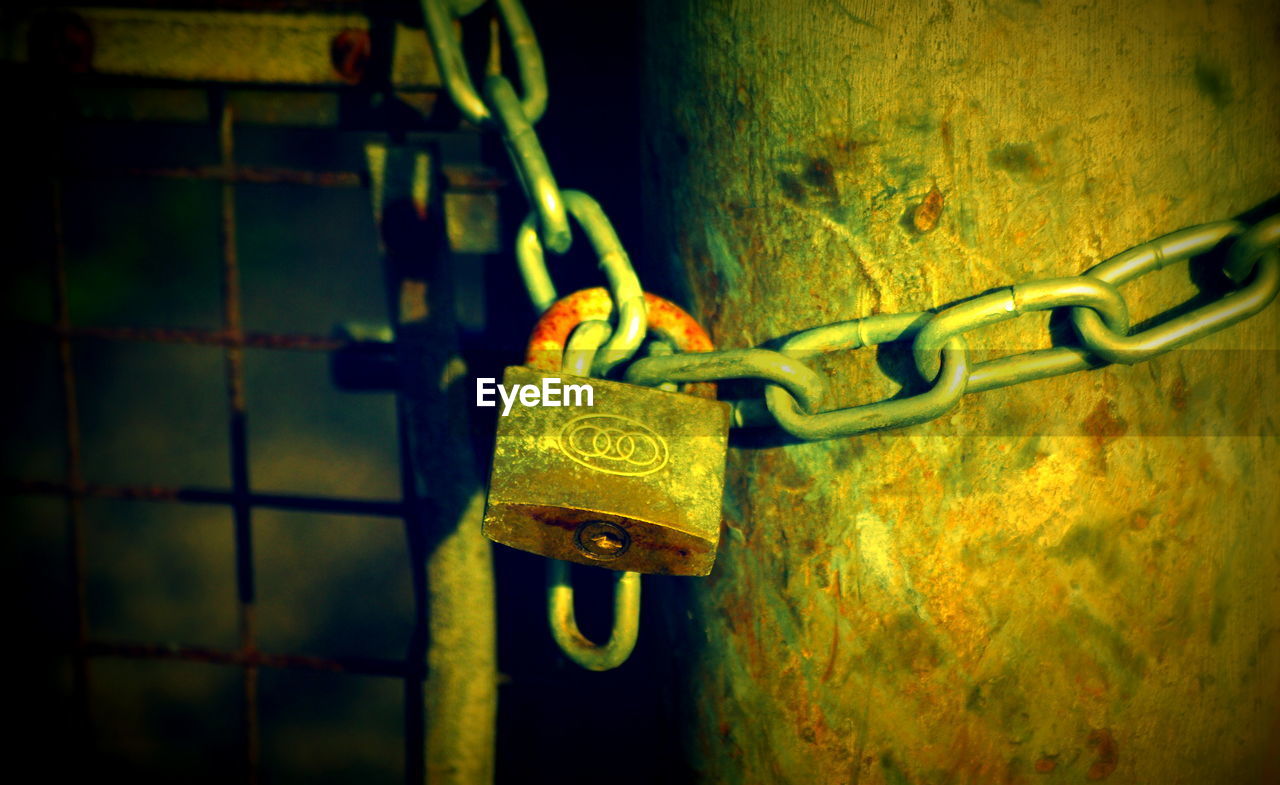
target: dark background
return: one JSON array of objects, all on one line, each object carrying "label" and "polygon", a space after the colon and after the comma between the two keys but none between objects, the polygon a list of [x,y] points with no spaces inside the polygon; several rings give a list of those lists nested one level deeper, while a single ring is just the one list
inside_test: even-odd
[{"label": "dark background", "polygon": [[[20,492],[4,495],[0,577],[7,602],[5,669],[13,681],[14,748],[54,776],[77,769],[144,780],[223,781],[240,776],[239,669],[215,664],[107,658],[93,660],[90,701],[95,753],[77,747],[70,720],[71,592],[64,500]],[[684,646],[672,633],[684,579],[646,578],[639,645],[630,661],[612,673],[588,673],[561,656],[546,630],[542,559],[495,546],[499,635],[498,782],[680,782],[690,779],[679,740],[681,691],[674,659]],[[205,165],[218,161],[216,129],[207,125],[84,123],[67,119],[61,85],[6,66],[12,143],[4,220],[3,309],[9,332],[10,382],[5,386],[3,476],[10,481],[58,481],[64,470],[63,428],[55,343],[20,326],[52,321],[50,174],[107,167]],[[74,326],[219,327],[218,183],[77,176],[62,181],[68,292]],[[263,651],[333,657],[402,657],[408,644],[413,601],[403,525],[395,519],[257,509],[253,517],[259,644]],[[591,192],[608,212],[647,289],[669,295],[677,288],[648,255],[641,221],[640,2],[576,3],[527,1],[546,61],[551,102],[538,130],[560,186]],[[74,343],[86,483],[224,488],[230,483],[222,350],[216,347],[86,341]],[[230,509],[220,506],[89,499],[84,502],[90,639],[236,647],[235,562]],[[386,324],[385,291],[367,190],[248,184],[236,186],[245,330],[326,335],[339,323]],[[393,395],[336,390],[324,352],[245,351],[251,486],[257,491],[393,500],[399,494]],[[395,782],[403,779],[403,688],[396,679],[264,669],[261,676],[263,782]],[[463,337],[469,361],[477,374],[515,361],[535,317],[517,276],[508,242],[527,206],[517,187],[502,192],[506,247],[485,263],[486,323]],[[238,163],[362,171],[362,143],[402,121],[354,112],[338,130],[238,127]],[[611,574],[575,567],[582,629],[597,640],[608,635]],[[602,282],[582,239],[552,270],[563,293]],[[489,136],[482,147],[485,160],[510,176],[500,141]],[[474,429],[482,458],[494,423],[481,419]],[[425,121],[446,131],[457,123],[446,107]],[[379,3],[376,12],[413,16],[412,4]]]}]

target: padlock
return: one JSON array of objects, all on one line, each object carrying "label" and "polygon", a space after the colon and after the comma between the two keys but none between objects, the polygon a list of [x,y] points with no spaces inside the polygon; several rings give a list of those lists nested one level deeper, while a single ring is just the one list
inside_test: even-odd
[{"label": "padlock", "polygon": [[[714,562],[719,536],[730,406],[712,398],[560,373],[559,355],[570,330],[584,319],[608,317],[609,295],[601,288],[570,295],[547,311],[530,341],[529,366],[508,367],[503,376],[504,395],[520,396],[532,403],[536,396],[515,391],[538,390],[538,404],[524,406],[518,397],[505,413],[500,412],[483,531],[490,540],[549,557],[625,571],[679,575],[707,575]],[[680,350],[710,350],[709,338],[687,313],[665,300],[646,294],[650,328],[674,340]],[[697,385],[698,391],[714,394],[714,385]],[[543,391],[558,391],[551,406]],[[583,385],[591,387],[589,406]]]}]

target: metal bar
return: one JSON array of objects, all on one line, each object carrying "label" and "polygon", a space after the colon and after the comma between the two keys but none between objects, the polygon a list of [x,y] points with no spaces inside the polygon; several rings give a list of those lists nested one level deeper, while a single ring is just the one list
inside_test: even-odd
[{"label": "metal bar", "polygon": [[[403,0],[130,0],[127,4],[130,8],[172,10],[264,11],[277,12],[314,12],[378,13],[387,14],[403,10]],[[75,5],[81,7],[118,7],[124,4],[117,0],[78,0]]]},{"label": "metal bar", "polygon": [[[0,493],[11,495],[22,494],[52,495],[76,499],[87,498],[230,505],[234,504],[237,494],[229,490],[164,486],[82,485],[75,489],[69,483],[23,480],[7,480],[0,488]],[[405,514],[406,505],[400,501],[260,493],[251,493],[247,496],[251,507],[322,513],[329,513],[399,518]]]},{"label": "metal bar", "polygon": [[[220,165],[187,167],[130,167],[75,169],[63,173],[64,177],[81,179],[94,178],[149,178],[191,180],[231,181],[240,183],[297,185],[330,188],[362,188],[368,185],[366,172],[337,170],[323,171],[238,165],[227,167]],[[451,191],[455,193],[491,193],[504,187],[507,181],[486,168],[470,167],[448,167],[443,170]]]},{"label": "metal bar", "polygon": [[[368,176],[365,172],[336,170],[322,171],[275,167],[236,165],[229,167],[214,165],[185,167],[100,167],[71,169],[63,172],[61,176],[78,179],[101,178],[147,178],[193,180],[232,181],[240,183],[300,185],[327,188],[362,188],[368,186]],[[487,168],[455,166],[443,168],[450,189],[454,192],[487,193],[499,190],[507,184],[506,180]]]},{"label": "metal bar", "polygon": [[[67,496],[68,555],[73,587],[72,599],[73,635],[76,646],[72,659],[72,697],[75,731],[85,750],[90,750],[92,745],[89,687],[90,672],[87,658],[80,651],[88,636],[86,554],[83,507],[81,497],[74,493]],[[61,337],[58,341],[58,358],[64,417],[65,475],[67,488],[81,492],[85,485],[82,472],[81,434],[73,359],[69,338]],[[55,323],[64,331],[71,327],[65,261],[66,253],[61,182],[53,180],[51,198],[53,239],[52,267],[53,301]]]},{"label": "metal bar", "polygon": [[[338,14],[283,12],[243,13],[188,9],[88,8],[83,6],[53,14],[39,8],[16,14],[6,24],[14,43],[0,52],[0,62],[43,68],[57,67],[85,78],[161,80],[176,84],[211,83],[242,85],[273,85],[335,89],[381,81],[400,91],[421,92],[442,87],[426,34],[384,14],[373,20],[357,11]],[[341,57],[339,41],[344,35],[364,41],[349,63]],[[385,34],[374,41],[375,26],[385,26]],[[364,73],[363,69],[377,63],[379,73]]]},{"label": "metal bar", "polygon": [[215,346],[260,349],[330,352],[344,348],[353,342],[346,339],[314,335],[255,332],[251,333],[195,328],[152,328],[75,326],[60,324],[8,321],[0,329],[0,340],[13,333],[40,333],[73,340],[90,339],[96,340]]},{"label": "metal bar", "polygon": [[430,640],[428,621],[429,599],[426,572],[428,553],[428,521],[418,491],[414,474],[408,405],[403,395],[396,395],[396,401],[399,473],[406,543],[409,550],[413,604],[412,628],[405,657],[404,693],[404,779],[407,785],[422,785],[426,780],[426,704],[423,687],[427,671],[427,653]]},{"label": "metal bar", "polygon": [[[402,383],[399,390],[403,456],[412,471],[402,479],[413,516],[408,522],[414,569],[420,569],[425,613],[419,608],[415,624],[425,618],[425,627],[415,631],[422,643],[410,656],[424,655],[429,681],[421,702],[426,718],[406,721],[406,735],[423,730],[423,747],[406,738],[407,774],[420,784],[419,765],[432,785],[477,785],[492,782],[497,690],[493,576],[489,544],[479,532],[484,500],[481,481],[474,474],[468,417],[469,404],[460,385],[440,385],[438,380],[458,363],[453,281],[445,249],[435,156],[413,146],[370,144],[367,148],[375,214],[384,246],[389,308],[394,317],[397,353]],[[406,712],[417,710],[418,692],[406,694]]]},{"label": "metal bar", "polygon": [[[236,237],[235,182],[223,182],[221,189],[221,207],[220,238],[223,266],[223,330],[234,342],[225,347],[226,380],[229,412],[230,455],[238,598],[240,651],[245,655],[243,682],[243,722],[246,780],[251,785],[257,784],[259,759],[258,668],[252,658],[256,651],[254,615],[255,591],[252,554],[251,505],[249,485],[246,410],[244,390],[243,337],[240,297],[240,284]],[[234,118],[230,107],[222,100],[218,131],[218,139],[222,166],[230,168],[234,165]]]},{"label": "metal bar", "polygon": [[364,186],[363,174],[352,171],[317,171],[270,167],[209,165],[211,166],[147,168],[142,167],[98,168],[74,171],[67,176],[82,178],[114,177],[125,178],[146,178],[224,181],[255,184],[278,184],[342,188],[359,188]]},{"label": "metal bar", "polygon": [[[430,548],[429,533],[430,516],[423,502],[414,468],[412,429],[412,411],[409,400],[401,391],[396,397],[398,469],[404,510],[406,543],[409,551],[413,600],[412,626],[405,657],[406,667],[403,708],[404,726],[404,780],[409,785],[420,785],[427,781],[427,705],[423,685],[427,671],[427,657],[431,638],[429,623],[430,596],[428,592],[427,569]],[[372,196],[375,218],[381,231],[387,173],[387,147],[376,144],[367,148],[373,189]],[[386,274],[388,312],[397,319],[402,294],[395,284],[397,279],[388,263]],[[423,204],[413,206],[425,213],[427,194],[422,193]]]},{"label": "metal bar", "polygon": [[403,661],[378,658],[323,658],[300,655],[271,654],[258,651],[228,650],[172,644],[122,643],[91,641],[78,648],[81,656],[171,660],[291,670],[300,670],[404,678],[412,675],[413,668],[407,668]]}]

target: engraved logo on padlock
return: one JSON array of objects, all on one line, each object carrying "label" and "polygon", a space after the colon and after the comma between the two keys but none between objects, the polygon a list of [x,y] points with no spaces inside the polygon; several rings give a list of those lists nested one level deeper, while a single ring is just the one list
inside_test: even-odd
[{"label": "engraved logo on padlock", "polygon": [[588,468],[608,474],[627,476],[641,476],[653,473],[665,467],[669,456],[669,446],[662,436],[640,421],[619,415],[607,414],[592,414],[575,418],[566,424],[560,434],[560,447],[570,459]]}]

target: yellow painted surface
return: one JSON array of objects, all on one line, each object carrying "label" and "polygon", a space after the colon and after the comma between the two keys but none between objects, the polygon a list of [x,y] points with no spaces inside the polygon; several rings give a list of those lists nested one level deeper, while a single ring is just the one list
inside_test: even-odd
[{"label": "yellow painted surface", "polygon": [[[943,420],[901,431],[807,445],[730,451],[725,533],[715,573],[697,587],[690,663],[691,749],[703,781],[755,783],[1256,783],[1280,781],[1280,417],[1279,308],[1139,367],[1118,366],[969,397]],[[690,300],[720,347],[751,346],[813,325],[875,313],[934,308],[1016,281],[1075,274],[1137,243],[1181,227],[1238,215],[1280,190],[1280,41],[1275,3],[959,2],[888,4],[755,2],[658,3],[647,9],[650,147],[657,172],[646,201],[667,257],[688,269]],[[840,405],[877,400],[912,378],[909,361],[892,350],[834,357],[827,363]],[[1212,266],[1173,267],[1124,288],[1138,323],[1213,286]],[[1040,314],[969,334],[978,358],[1049,346],[1048,317]]]}]

